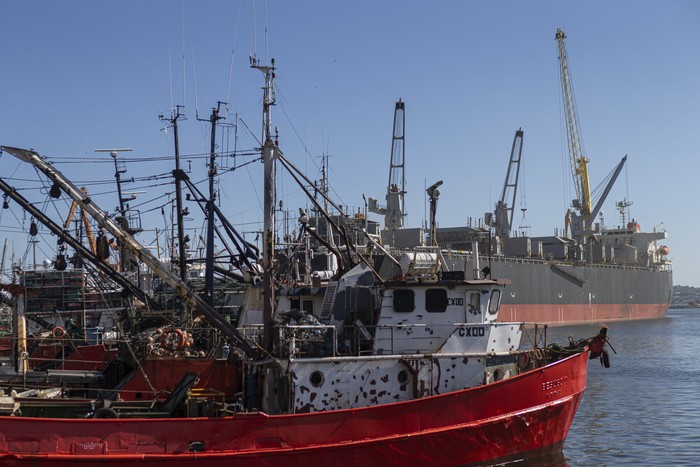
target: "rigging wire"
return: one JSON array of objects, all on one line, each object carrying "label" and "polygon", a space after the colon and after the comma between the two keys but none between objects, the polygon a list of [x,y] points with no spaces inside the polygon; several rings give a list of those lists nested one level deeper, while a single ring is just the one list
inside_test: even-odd
[{"label": "rigging wire", "polygon": [[169,71],[170,96],[171,102],[171,108],[174,108],[173,84],[172,69],[172,65],[171,52],[169,51],[168,53]]},{"label": "rigging wire", "polygon": [[[234,33],[233,46],[231,52],[231,58],[229,68],[229,76],[227,89],[226,100],[227,103],[232,102],[229,100],[230,96],[231,84],[232,80],[234,59],[235,59],[235,52],[237,41],[237,37],[240,18],[241,16],[242,2],[239,2],[239,6],[236,21],[234,28]],[[226,108],[228,112],[228,105]]]},{"label": "rigging wire", "polygon": [[185,44],[185,3],[183,0],[182,9],[182,53],[183,79],[182,83],[183,101],[183,105],[186,101],[186,67]]},{"label": "rigging wire", "polygon": [[194,48],[193,44],[191,44],[192,56],[193,84],[194,94],[195,106],[195,110],[196,120],[199,120],[198,111],[198,102],[197,85],[196,70],[195,61]]},{"label": "rigging wire", "polygon": [[[65,156],[52,156],[45,159],[51,163],[58,162],[65,164],[74,163],[78,164],[91,163],[113,164],[113,162],[104,158],[88,157]],[[128,163],[159,162],[172,160],[173,155],[164,155],[160,156],[150,156],[120,157],[120,162]],[[183,154],[180,157],[194,160],[199,159],[206,159],[210,156],[210,152],[197,153]],[[259,154],[259,151],[255,149],[249,149],[235,153],[238,155],[251,156]],[[233,155],[235,151],[222,151],[222,156]]]}]

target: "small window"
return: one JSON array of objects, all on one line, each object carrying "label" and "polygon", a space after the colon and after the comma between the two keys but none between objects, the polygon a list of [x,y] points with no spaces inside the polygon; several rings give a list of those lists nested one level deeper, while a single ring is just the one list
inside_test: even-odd
[{"label": "small window", "polygon": [[410,312],[414,311],[415,307],[415,300],[414,291],[409,289],[395,289],[393,295],[393,307],[395,312]]},{"label": "small window", "polygon": [[479,312],[481,309],[481,294],[477,292],[473,292],[470,296],[469,309],[470,311],[475,312]]},{"label": "small window", "polygon": [[489,313],[494,314],[498,312],[501,294],[501,290],[497,289],[493,289],[491,293],[491,297],[489,305]]},{"label": "small window", "polygon": [[426,312],[445,312],[447,307],[447,291],[444,289],[426,289]]}]

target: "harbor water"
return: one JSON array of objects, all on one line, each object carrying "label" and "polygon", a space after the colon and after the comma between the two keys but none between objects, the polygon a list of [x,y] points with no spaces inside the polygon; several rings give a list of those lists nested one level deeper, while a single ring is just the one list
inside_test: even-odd
[{"label": "harbor water", "polygon": [[[684,309],[671,309],[664,319],[607,323],[609,340],[617,353],[611,352],[611,368],[603,368],[597,359],[589,362],[587,388],[562,451],[556,454],[511,461],[506,465],[559,467],[640,465],[647,466],[699,466],[700,460],[700,310]],[[599,328],[592,326],[573,326],[548,329],[548,342],[566,342],[569,335],[578,338],[596,334]]]}]

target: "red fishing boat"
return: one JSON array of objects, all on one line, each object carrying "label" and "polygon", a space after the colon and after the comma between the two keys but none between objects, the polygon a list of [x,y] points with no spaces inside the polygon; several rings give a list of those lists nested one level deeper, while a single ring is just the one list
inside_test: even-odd
[{"label": "red fishing boat", "polygon": [[269,415],[259,412],[241,413],[222,418],[108,419],[42,419],[18,417],[0,417],[0,460],[3,465],[124,465],[128,462],[143,465],[221,465],[223,461],[244,465],[307,465],[311,463],[373,465],[455,465],[481,461],[536,450],[560,448],[569,430],[586,385],[587,351],[582,351],[564,359],[501,381],[474,388],[408,401],[363,408],[288,415]]},{"label": "red fishing boat", "polygon": [[[189,390],[183,416],[174,417],[173,405],[190,384],[178,385],[162,406],[130,407],[128,401],[102,401],[81,418],[22,416],[22,401],[2,397],[4,416],[0,417],[0,462],[4,465],[216,465],[299,465],[313,463],[364,465],[458,465],[562,447],[586,385],[587,359],[604,355],[605,333],[564,346],[549,345],[520,322],[497,322],[501,301],[509,281],[494,280],[475,260],[472,280],[462,271],[449,269],[438,245],[416,247],[397,258],[387,253],[384,258],[401,272],[385,278],[360,251],[334,251],[345,264],[329,280],[308,285],[274,283],[274,164],[276,160],[291,172],[294,168],[278,149],[270,121],[274,68],[251,59],[251,65],[265,74],[263,158],[265,174],[265,237],[262,279],[250,282],[237,324],[233,326],[169,270],[163,269],[152,255],[34,151],[3,147],[6,151],[36,166],[135,255],[170,285],[190,308],[203,316],[230,345],[231,376],[241,383],[241,394],[216,401],[217,393]],[[428,190],[433,232],[438,194],[435,185]],[[531,332],[531,346],[521,346],[523,334]],[[300,216],[301,231],[308,232],[305,215]],[[20,197],[10,189],[2,188],[16,200]],[[190,383],[197,377],[196,372],[187,372]],[[383,248],[368,237],[374,248]]]}]

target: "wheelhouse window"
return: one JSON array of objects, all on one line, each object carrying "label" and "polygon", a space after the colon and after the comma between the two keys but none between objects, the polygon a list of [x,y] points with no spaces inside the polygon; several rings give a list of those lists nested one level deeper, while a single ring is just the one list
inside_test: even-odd
[{"label": "wheelhouse window", "polygon": [[447,290],[443,289],[427,289],[425,297],[426,299],[426,311],[431,313],[438,312],[445,312],[447,308]]},{"label": "wheelhouse window", "polygon": [[413,290],[407,289],[395,289],[393,295],[393,308],[395,312],[410,312],[414,311],[415,307],[415,295]]},{"label": "wheelhouse window", "polygon": [[469,310],[475,313],[476,313],[480,312],[481,308],[481,293],[477,292],[474,292],[470,294],[469,305]]},{"label": "wheelhouse window", "polygon": [[500,301],[501,295],[501,290],[497,289],[493,289],[495,290],[492,290],[491,295],[489,306],[489,313],[494,314],[498,312],[499,308]]}]

